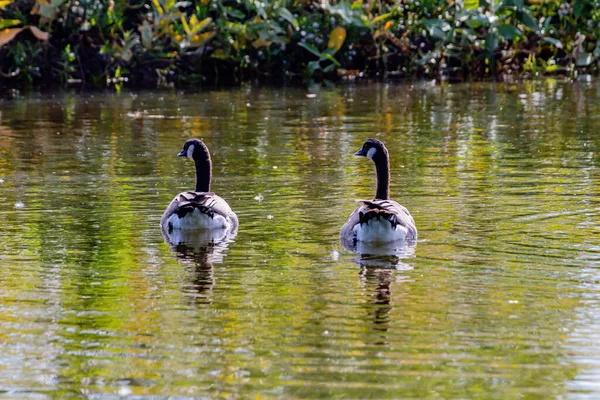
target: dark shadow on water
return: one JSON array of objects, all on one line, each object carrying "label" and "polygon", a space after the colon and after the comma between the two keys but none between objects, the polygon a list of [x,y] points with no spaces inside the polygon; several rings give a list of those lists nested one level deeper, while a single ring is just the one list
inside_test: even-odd
[{"label": "dark shadow on water", "polygon": [[414,270],[411,266],[401,261],[407,258],[414,257],[416,248],[416,242],[408,242],[402,241],[386,243],[366,243],[362,242],[350,243],[342,239],[340,243],[343,248],[359,255],[351,261],[361,266],[360,277],[362,286],[368,299],[368,307],[373,323],[373,329],[377,334],[378,338],[373,343],[377,345],[387,345],[387,333],[391,319],[391,312],[393,308],[391,286],[393,282],[398,281],[398,272]]},{"label": "dark shadow on water", "polygon": [[195,304],[210,304],[212,300],[212,289],[215,282],[213,265],[222,263],[229,245],[235,238],[237,231],[219,230],[175,230],[170,233],[163,230],[162,234],[165,242],[170,245],[170,249],[182,263],[188,273],[188,279],[184,284],[182,290],[186,296]]}]

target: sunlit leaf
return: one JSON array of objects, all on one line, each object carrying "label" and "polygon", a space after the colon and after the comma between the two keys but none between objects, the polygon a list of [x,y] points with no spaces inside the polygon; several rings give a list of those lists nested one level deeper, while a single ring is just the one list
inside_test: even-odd
[{"label": "sunlit leaf", "polygon": [[12,1],[10,0],[4,0],[0,1],[0,9],[1,9],[8,5],[12,3]]},{"label": "sunlit leaf", "polygon": [[328,44],[328,49],[334,49],[332,54],[335,54],[342,47],[346,37],[346,30],[342,26],[336,28],[331,32]]},{"label": "sunlit leaf", "polygon": [[479,7],[479,0],[464,0],[464,8],[468,10],[471,9],[475,9]]},{"label": "sunlit leaf", "polygon": [[11,29],[5,29],[1,31],[0,32],[0,47],[11,41],[17,34],[21,32],[24,28],[13,28]]},{"label": "sunlit leaf", "polygon": [[192,34],[195,34],[203,30],[212,23],[212,18],[208,17],[201,21],[198,21],[198,20],[194,14],[190,20],[191,30]]},{"label": "sunlit leaf", "polygon": [[[153,0],[153,5],[154,3],[155,8],[160,15],[164,14],[164,11],[162,7],[158,1],[159,0]],[[41,0],[37,0],[39,1]]]},{"label": "sunlit leaf", "polygon": [[371,21],[373,24],[389,20],[391,17],[392,19],[392,13],[386,13],[376,17]]},{"label": "sunlit leaf", "polygon": [[190,28],[185,18],[185,15],[182,14],[181,17],[181,21],[185,32],[189,35],[191,33]]},{"label": "sunlit leaf", "polygon": [[338,67],[342,66],[341,65],[331,54],[325,52],[321,54],[321,58],[326,59],[332,62]]},{"label": "sunlit leaf", "polygon": [[215,36],[216,32],[212,31],[211,32],[207,32],[197,35],[194,36],[190,42],[190,47],[198,47],[202,46],[211,39]]},{"label": "sunlit leaf", "polygon": [[555,65],[548,65],[545,70],[545,72],[549,73],[565,71],[568,71],[568,68],[554,64]]},{"label": "sunlit leaf", "polygon": [[30,26],[29,28],[32,33],[36,38],[40,40],[47,41],[49,37],[49,33],[45,32],[34,26]]},{"label": "sunlit leaf", "polygon": [[189,21],[190,29],[193,31],[195,27],[199,24],[199,21],[196,15],[194,14],[192,14]]},{"label": "sunlit leaf", "polygon": [[16,26],[17,25],[21,24],[21,21],[16,19],[0,19],[0,30]]},{"label": "sunlit leaf", "polygon": [[502,25],[498,25],[497,30],[498,28],[498,33],[504,38],[510,40],[514,40],[514,39],[522,36],[522,32],[518,29],[512,25],[508,24],[500,24]]},{"label": "sunlit leaf", "polygon": [[277,14],[282,18],[289,22],[294,28],[298,29],[299,27],[298,21],[296,19],[290,11],[285,8],[281,7],[276,10]]},{"label": "sunlit leaf", "polygon": [[259,39],[256,40],[252,42],[252,44],[255,48],[266,47],[270,46],[272,43],[271,41],[267,41]]}]

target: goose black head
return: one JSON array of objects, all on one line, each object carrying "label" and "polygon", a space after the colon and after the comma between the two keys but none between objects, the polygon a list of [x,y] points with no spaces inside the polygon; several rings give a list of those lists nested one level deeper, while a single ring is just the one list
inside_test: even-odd
[{"label": "goose black head", "polygon": [[186,141],[182,150],[176,155],[179,157],[184,157],[189,158],[195,160],[209,159],[210,157],[208,150],[205,144],[201,141],[197,139],[193,138]]},{"label": "goose black head", "polygon": [[382,156],[387,156],[387,150],[384,144],[380,140],[370,138],[363,145],[361,149],[355,153],[355,156],[363,156],[372,160],[377,157],[378,158]]}]

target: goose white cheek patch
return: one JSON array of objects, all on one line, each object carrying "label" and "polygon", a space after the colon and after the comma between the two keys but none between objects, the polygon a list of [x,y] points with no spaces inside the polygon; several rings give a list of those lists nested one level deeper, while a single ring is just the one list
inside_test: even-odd
[{"label": "goose white cheek patch", "polygon": [[186,155],[187,158],[192,159],[193,159],[194,145],[190,145],[188,148]]},{"label": "goose white cheek patch", "polygon": [[367,154],[367,158],[372,159],[376,153],[377,149],[376,148],[372,148],[368,150]]}]

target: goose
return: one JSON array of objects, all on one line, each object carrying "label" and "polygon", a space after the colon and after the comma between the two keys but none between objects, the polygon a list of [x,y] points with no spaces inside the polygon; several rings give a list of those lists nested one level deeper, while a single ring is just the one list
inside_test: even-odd
[{"label": "goose", "polygon": [[212,166],[209,150],[203,142],[197,139],[189,139],[185,143],[181,152],[176,155],[180,157],[186,157],[194,160],[196,171],[196,186],[194,191],[188,191],[180,193],[173,199],[162,216],[160,224],[162,232],[170,237],[187,235],[177,235],[177,231],[197,230],[226,231],[234,231],[239,225],[237,216],[232,210],[227,202],[210,190]]},{"label": "goose", "polygon": [[394,201],[389,199],[389,189],[390,175],[388,150],[382,142],[376,139],[368,139],[354,156],[363,156],[370,159],[376,164],[377,188],[374,200],[356,200],[362,203],[350,216],[347,222],[341,229],[340,238],[344,241],[355,244],[359,242],[382,243],[397,241],[413,241],[417,239],[417,230],[413,218],[407,208]]}]

